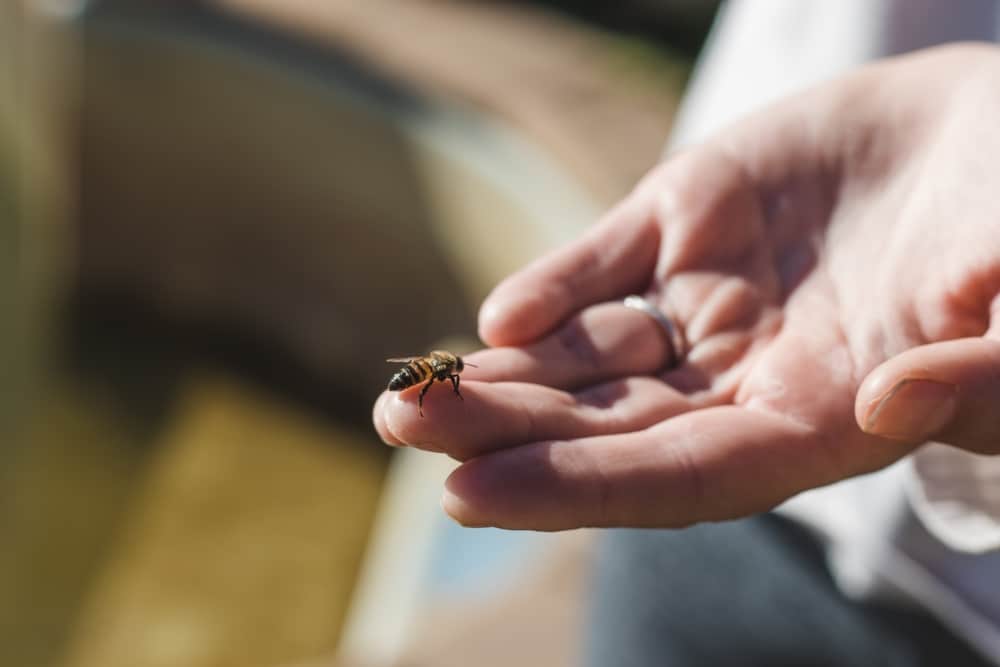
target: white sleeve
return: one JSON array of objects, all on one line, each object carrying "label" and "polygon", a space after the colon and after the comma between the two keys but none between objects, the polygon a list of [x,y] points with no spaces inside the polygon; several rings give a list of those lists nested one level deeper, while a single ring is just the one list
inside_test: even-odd
[{"label": "white sleeve", "polygon": [[741,116],[774,101],[876,59],[952,41],[996,41],[1000,32],[1000,9],[994,0],[964,0],[959,3],[936,0],[839,0],[832,2],[793,0],[733,0],[723,3],[696,67],[678,113],[670,144],[671,148],[700,142]]},{"label": "white sleeve", "polygon": [[977,455],[941,444],[930,443],[917,450],[910,458],[910,470],[906,480],[908,498],[915,513],[928,530],[939,540],[954,550],[969,553],[981,553],[1000,550],[1000,456]]}]

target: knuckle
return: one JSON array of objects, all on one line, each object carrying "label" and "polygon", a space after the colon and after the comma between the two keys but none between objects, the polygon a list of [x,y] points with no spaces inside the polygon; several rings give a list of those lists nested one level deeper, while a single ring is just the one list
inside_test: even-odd
[{"label": "knuckle", "polygon": [[600,354],[588,332],[579,319],[575,318],[564,326],[556,335],[556,339],[561,350],[569,356],[572,362],[592,368],[597,368],[600,364]]}]

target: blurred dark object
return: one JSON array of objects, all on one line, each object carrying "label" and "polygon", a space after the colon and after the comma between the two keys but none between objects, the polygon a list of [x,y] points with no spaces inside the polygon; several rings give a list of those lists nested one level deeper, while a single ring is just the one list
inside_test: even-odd
[{"label": "blurred dark object", "polygon": [[[422,161],[412,143],[413,127],[443,116],[442,107],[468,104],[525,132],[577,174],[603,205],[623,195],[657,158],[669,127],[682,65],[650,59],[613,40],[528,8],[505,9],[477,3],[391,2],[282,3],[248,0],[182,4],[106,1],[93,3],[84,20],[80,250],[80,299],[97,329],[126,331],[128,311],[144,330],[206,341],[209,356],[233,361],[272,384],[276,381],[334,415],[367,415],[366,404],[385,383],[385,369],[371,360],[421,352],[442,335],[473,335],[475,303],[503,272],[482,270],[497,255],[510,270],[542,249],[530,239],[551,231],[518,233],[509,221],[494,228],[486,246],[449,248],[451,241],[468,235],[461,229],[440,229]],[[482,142],[475,129],[459,141]],[[454,182],[454,199],[471,185]]]},{"label": "blurred dark object", "polygon": [[609,29],[642,37],[676,50],[690,57],[694,57],[702,46],[721,2],[714,0],[624,0],[617,2],[607,2],[603,0],[506,0],[512,3],[540,6],[558,10]]},{"label": "blurred dark object", "polygon": [[[439,249],[426,232],[428,209],[397,118],[422,114],[420,101],[341,50],[316,48],[255,25],[202,8],[126,3],[97,3],[84,21],[80,228],[80,296],[106,305],[105,314],[134,309],[146,321],[177,324],[230,337],[231,357],[256,365],[299,369],[326,380],[325,394],[366,397],[350,404],[356,409],[382,387],[384,370],[370,361],[425,346],[444,332],[470,332],[473,317]],[[329,399],[324,407],[338,414],[341,402]]]},{"label": "blurred dark object", "polygon": [[577,20],[562,13],[523,3],[422,0],[329,0],[317,3],[306,0],[216,0],[211,4],[224,11],[289,32],[318,46],[328,46],[354,55],[388,78],[401,81],[427,98],[474,110],[481,115],[509,125],[551,156],[604,208],[621,199],[659,158],[691,59],[670,48]]}]

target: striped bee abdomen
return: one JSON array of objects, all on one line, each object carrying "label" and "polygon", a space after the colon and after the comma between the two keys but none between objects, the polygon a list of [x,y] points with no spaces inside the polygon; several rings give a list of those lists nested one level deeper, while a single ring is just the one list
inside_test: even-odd
[{"label": "striped bee abdomen", "polygon": [[423,358],[413,360],[393,375],[387,388],[391,391],[399,391],[419,383],[431,377],[433,372],[430,366]]}]

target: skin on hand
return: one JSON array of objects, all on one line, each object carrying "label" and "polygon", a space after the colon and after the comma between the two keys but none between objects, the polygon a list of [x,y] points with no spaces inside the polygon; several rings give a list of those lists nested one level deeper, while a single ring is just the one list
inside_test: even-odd
[{"label": "skin on hand", "polygon": [[[444,391],[428,391],[421,420],[413,393],[384,394],[375,405],[374,422],[384,441],[443,453],[463,462],[445,484],[444,509],[462,524],[550,530],[589,526],[683,526],[699,521],[729,519],[765,510],[802,491],[886,466],[930,438],[982,453],[1000,454],[1000,199],[1000,51],[983,45],[936,49],[881,63],[773,106],[659,166],[626,199],[576,242],[538,260],[499,285],[481,307],[480,335],[492,348],[467,357],[480,367],[463,373],[463,403]],[[639,293],[673,314],[684,329],[691,350],[683,366],[662,371],[668,350],[654,320],[619,303],[629,293]]]}]

